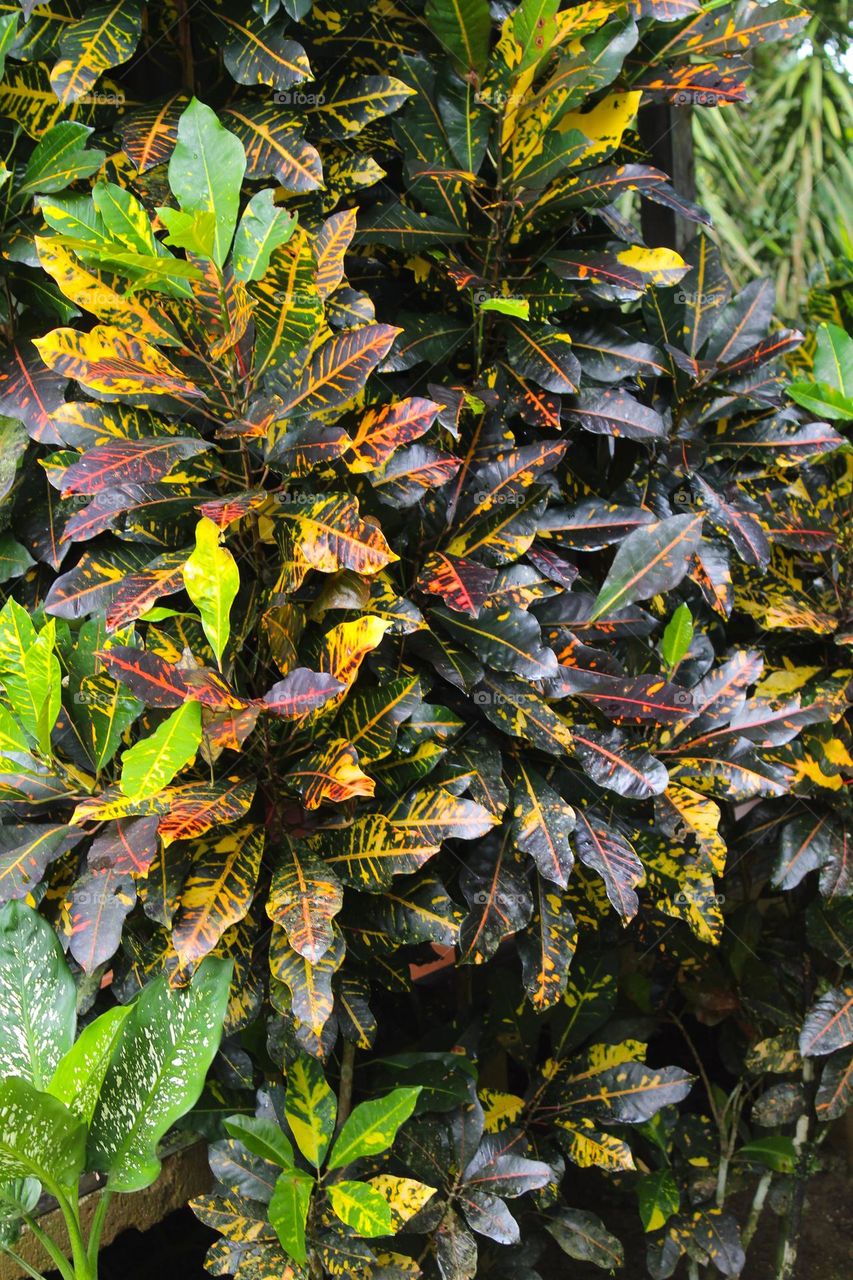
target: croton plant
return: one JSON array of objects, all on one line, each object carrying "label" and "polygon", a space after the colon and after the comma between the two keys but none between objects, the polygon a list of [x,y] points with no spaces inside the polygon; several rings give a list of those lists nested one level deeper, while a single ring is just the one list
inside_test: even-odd
[{"label": "croton plant", "polygon": [[[848,697],[853,589],[851,542],[853,343],[829,323],[787,397],[787,361],[804,336],[776,325],[771,281],[731,292],[705,214],[650,163],[644,112],[744,102],[748,49],[798,31],[809,15],[786,3],[704,0],[505,0],[110,2],[0,3],[2,185],[0,613],[0,901],[25,899],[54,928],[75,978],[80,1019],[148,1000],[151,981],[192,992],[209,956],[234,962],[222,1042],[200,1100],[181,1125],[209,1138],[216,1185],[194,1208],[221,1236],[207,1258],[211,1273],[253,1280],[326,1276],[548,1279],[570,1259],[654,1277],[738,1275],[766,1204],[780,1216],[779,1279],[792,1275],[799,1213],[817,1142],[853,1095]],[[0,1106],[0,1244],[9,1250],[33,1204]],[[682,252],[652,242],[659,206],[689,229]],[[637,1221],[627,1256],[607,1219]]]}]

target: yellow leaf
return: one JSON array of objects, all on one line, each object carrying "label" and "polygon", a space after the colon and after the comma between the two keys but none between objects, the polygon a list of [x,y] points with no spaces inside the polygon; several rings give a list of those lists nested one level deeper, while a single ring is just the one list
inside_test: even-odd
[{"label": "yellow leaf", "polygon": [[149,398],[162,396],[195,400],[203,398],[203,393],[163,355],[147,342],[113,325],[98,325],[86,334],[70,328],[59,328],[33,341],[46,365],[55,371],[75,379],[93,390],[111,394],[142,396]]},{"label": "yellow leaf", "polygon": [[220,531],[216,523],[205,517],[197,523],[195,548],[183,568],[183,577],[188,595],[199,611],[204,631],[219,664],[230,634],[230,610],[240,586],[239,569],[230,551],[220,544]]},{"label": "yellow leaf", "polygon": [[633,1170],[635,1166],[632,1154],[627,1144],[615,1136],[596,1129],[592,1121],[585,1117],[573,1122],[557,1120],[557,1125],[560,1131],[560,1143],[573,1163],[582,1168],[597,1167],[609,1170]]},{"label": "yellow leaf", "polygon": [[85,270],[57,240],[36,236],[35,243],[41,265],[55,281],[64,295],[76,305],[112,325],[122,327],[132,333],[155,342],[175,342],[174,338],[136,298],[119,294],[98,277]]},{"label": "yellow leaf", "polygon": [[626,128],[635,115],[642,95],[640,91],[617,93],[608,95],[591,110],[586,112],[576,111],[565,114],[556,127],[561,134],[571,130],[577,130],[590,140],[590,147],[583,152],[583,159],[591,159],[611,152],[619,146]]},{"label": "yellow leaf", "polygon": [[589,1070],[597,1072],[610,1067],[618,1066],[631,1061],[643,1061],[648,1047],[643,1042],[629,1039],[617,1044],[595,1044],[588,1049],[586,1055]]},{"label": "yellow leaf", "polygon": [[649,284],[665,286],[677,283],[689,270],[688,266],[676,251],[666,248],[650,248],[634,245],[617,254],[617,258],[620,263],[637,271],[649,278]]},{"label": "yellow leaf", "polygon": [[399,1231],[403,1224],[420,1211],[434,1194],[436,1189],[419,1181],[405,1177],[387,1174],[381,1174],[370,1179],[369,1184],[385,1198],[391,1210],[395,1231]]},{"label": "yellow leaf", "polygon": [[485,1131],[491,1133],[498,1132],[505,1128],[515,1120],[524,1108],[524,1099],[516,1095],[496,1091],[489,1089],[479,1090],[479,1097],[484,1110]]}]

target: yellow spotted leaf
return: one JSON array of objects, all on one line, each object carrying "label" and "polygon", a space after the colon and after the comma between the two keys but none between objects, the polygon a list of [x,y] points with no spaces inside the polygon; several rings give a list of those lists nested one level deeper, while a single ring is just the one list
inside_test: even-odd
[{"label": "yellow spotted leaf", "polygon": [[394,1223],[394,1230],[399,1231],[405,1222],[419,1212],[435,1193],[436,1189],[422,1182],[406,1177],[389,1174],[381,1174],[370,1179],[369,1183],[388,1203]]},{"label": "yellow spotted leaf", "polygon": [[182,964],[195,965],[215,947],[226,930],[245,916],[251,904],[258,875],[264,842],[264,830],[249,824],[218,835],[215,831],[195,843],[191,868],[180,897],[179,908],[172,936],[173,944]]},{"label": "yellow spotted leaf", "polygon": [[33,343],[49,368],[76,380],[95,392],[140,397],[140,402],[167,397],[194,402],[203,397],[203,392],[170,361],[148,342],[112,325],[99,325],[85,333],[69,328],[56,329]]}]

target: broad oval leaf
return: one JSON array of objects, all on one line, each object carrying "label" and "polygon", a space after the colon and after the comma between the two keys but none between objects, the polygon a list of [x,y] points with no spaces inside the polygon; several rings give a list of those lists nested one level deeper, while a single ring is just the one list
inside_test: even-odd
[{"label": "broad oval leaf", "polygon": [[164,977],[157,979],[143,990],[126,1022],[117,1051],[107,1071],[89,1133],[88,1158],[90,1166],[107,1174],[110,1188],[121,1192],[141,1189],[155,1180],[161,1164],[155,1149],[166,1131],[191,1108],[202,1092],[206,1072],[218,1049],[232,973],[232,962],[208,957],[187,989],[171,990]]},{"label": "broad oval leaf", "polygon": [[358,1104],[347,1118],[336,1139],[328,1164],[329,1169],[346,1167],[360,1159],[379,1154],[392,1145],[399,1129],[412,1114],[421,1091],[421,1086],[396,1088],[382,1098]]}]

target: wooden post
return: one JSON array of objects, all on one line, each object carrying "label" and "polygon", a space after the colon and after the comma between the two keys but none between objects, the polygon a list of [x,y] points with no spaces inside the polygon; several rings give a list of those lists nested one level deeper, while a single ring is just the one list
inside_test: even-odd
[{"label": "wooden post", "polygon": [[[666,173],[678,194],[690,200],[695,200],[695,171],[690,106],[664,103],[650,103],[641,107],[638,114],[639,133],[652,165]],[[644,238],[650,247],[664,246],[682,252],[696,233],[696,226],[666,207],[645,199],[642,203],[641,225]]]}]

